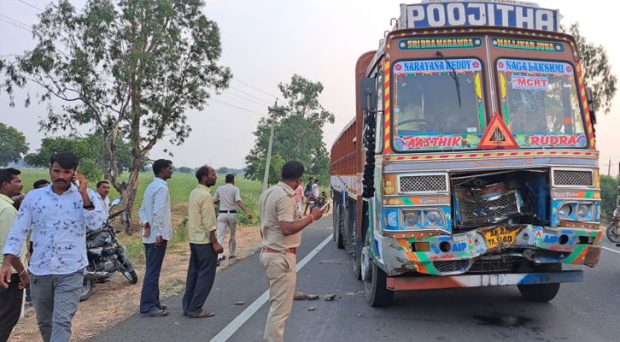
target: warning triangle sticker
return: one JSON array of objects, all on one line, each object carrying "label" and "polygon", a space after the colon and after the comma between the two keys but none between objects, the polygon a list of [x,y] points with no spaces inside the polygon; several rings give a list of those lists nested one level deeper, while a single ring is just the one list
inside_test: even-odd
[{"label": "warning triangle sticker", "polygon": [[491,120],[478,146],[479,149],[517,149],[519,146],[500,115],[496,114]]}]

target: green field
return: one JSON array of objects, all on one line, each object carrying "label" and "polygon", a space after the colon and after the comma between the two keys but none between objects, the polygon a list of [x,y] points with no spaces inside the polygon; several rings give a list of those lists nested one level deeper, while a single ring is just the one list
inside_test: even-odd
[{"label": "green field", "polygon": [[[168,180],[172,207],[176,214],[182,216],[178,217],[182,223],[177,227],[175,227],[175,233],[171,245],[177,245],[187,243],[187,230],[184,225],[186,214],[184,211],[174,210],[175,207],[186,205],[189,194],[198,182],[193,174],[176,172],[171,179]],[[235,184],[240,190],[243,203],[253,215],[253,220],[249,221],[245,216],[243,212],[240,212],[240,220],[242,225],[250,225],[258,222],[258,199],[261,193],[262,187],[260,182],[245,179],[238,176],[235,179]],[[127,248],[131,260],[135,263],[140,264],[144,262],[144,257],[142,251],[142,247],[138,228],[133,235],[119,234],[119,238]],[[25,193],[32,189],[32,185],[36,180],[43,179],[49,179],[49,174],[47,169],[22,169],[21,179],[23,180]],[[153,178],[152,172],[141,172],[139,179],[139,185],[135,203],[133,210],[133,221],[136,222],[138,210],[142,201],[144,191]],[[212,194],[217,187],[224,184],[224,175],[218,175],[217,183],[212,189]],[[111,200],[119,197],[118,191],[112,189],[110,195]],[[97,180],[89,180],[88,186],[94,189]]]}]

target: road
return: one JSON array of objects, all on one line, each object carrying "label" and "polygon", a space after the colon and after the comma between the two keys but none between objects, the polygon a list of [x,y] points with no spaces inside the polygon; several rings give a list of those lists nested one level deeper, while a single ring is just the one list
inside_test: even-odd
[{"label": "road", "polygon": [[[336,301],[295,301],[284,337],[288,341],[487,341],[499,339],[510,341],[620,341],[620,291],[616,290],[620,282],[620,249],[606,242],[599,266],[593,269],[584,267],[585,282],[563,284],[557,297],[550,303],[540,304],[525,302],[515,287],[473,288],[396,293],[395,304],[387,308],[371,308],[365,302],[362,283],[352,277],[352,262],[345,251],[336,249],[331,239],[331,216],[317,222],[304,232],[302,245],[298,251],[299,272],[297,290],[318,295],[337,294]],[[261,341],[268,308],[266,297],[267,282],[256,256],[254,256],[218,272],[213,289],[204,308],[217,313],[215,317],[204,319],[189,319],[181,316],[180,306],[181,296],[174,296],[163,301],[169,306],[170,316],[163,318],[145,318],[135,315],[95,337],[91,341],[250,341]],[[244,301],[245,305],[235,305],[239,301]]]}]

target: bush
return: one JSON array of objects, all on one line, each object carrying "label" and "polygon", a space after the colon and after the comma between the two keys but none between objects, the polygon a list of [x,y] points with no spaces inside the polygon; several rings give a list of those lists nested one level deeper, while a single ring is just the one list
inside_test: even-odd
[{"label": "bush", "polygon": [[601,186],[601,191],[602,219],[609,220],[612,218],[613,211],[616,207],[616,202],[618,194],[618,182],[616,178],[609,176],[602,175],[600,180]]}]

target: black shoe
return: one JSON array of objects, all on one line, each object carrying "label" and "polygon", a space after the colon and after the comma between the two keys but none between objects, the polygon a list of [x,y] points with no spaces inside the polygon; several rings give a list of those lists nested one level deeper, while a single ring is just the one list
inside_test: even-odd
[{"label": "black shoe", "polygon": [[201,309],[201,310],[190,312],[187,315],[187,317],[192,318],[206,318],[215,316],[215,313],[207,311],[205,311]]},{"label": "black shoe", "polygon": [[144,313],[140,314],[144,317],[163,317],[168,315],[168,312],[164,310],[157,308],[155,308],[150,311],[146,313]]}]

